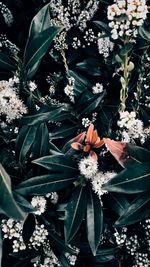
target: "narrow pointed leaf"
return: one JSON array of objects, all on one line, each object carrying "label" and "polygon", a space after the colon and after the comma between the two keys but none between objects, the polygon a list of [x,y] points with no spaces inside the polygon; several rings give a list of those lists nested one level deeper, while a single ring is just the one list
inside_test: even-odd
[{"label": "narrow pointed leaf", "polygon": [[36,134],[38,126],[28,126],[24,125],[21,129],[18,135],[16,142],[16,150],[18,158],[18,159],[21,163],[25,158],[26,156],[29,152],[32,146],[35,139]]},{"label": "narrow pointed leaf", "polygon": [[150,162],[146,162],[146,163],[139,164],[141,163],[136,163],[132,166],[131,166],[127,169],[124,170],[117,175],[113,178],[107,183],[103,186],[104,189],[109,191],[112,192],[116,192],[132,194],[133,193],[138,193],[150,190]]},{"label": "narrow pointed leaf", "polygon": [[33,158],[37,158],[48,155],[49,153],[49,134],[48,129],[46,123],[41,123],[43,124],[40,124],[37,130],[34,143],[33,145],[32,152]]},{"label": "narrow pointed leaf", "polygon": [[103,228],[103,215],[101,203],[99,198],[89,187],[87,202],[87,235],[89,244],[92,251],[93,255],[96,255],[96,253],[100,240]]},{"label": "narrow pointed leaf", "polygon": [[71,185],[75,180],[75,177],[63,178],[61,172],[60,174],[56,173],[58,174],[52,174],[40,176],[33,177],[23,182],[19,185],[17,186],[16,191],[17,192],[23,195],[44,195],[50,192],[51,192],[63,189],[64,188]]},{"label": "narrow pointed leaf", "polygon": [[109,208],[115,212],[120,216],[124,213],[124,211],[128,208],[130,204],[125,196],[126,195],[120,194],[110,193],[108,199],[107,204]]},{"label": "narrow pointed leaf", "polygon": [[150,192],[147,193],[141,194],[130,204],[130,205],[124,212],[116,222],[115,225],[119,227],[125,226],[128,225],[133,224],[144,219],[144,218],[149,217],[150,213]]},{"label": "narrow pointed leaf", "polygon": [[9,217],[11,217],[17,220],[22,220],[25,218],[25,214],[17,204],[13,196],[12,190],[11,187],[11,181],[9,176],[5,170],[0,163],[0,191],[1,189],[0,198],[0,207],[1,211]]},{"label": "narrow pointed leaf", "polygon": [[17,66],[16,66],[14,61],[10,59],[7,55],[1,52],[0,53],[0,69],[12,71],[12,70],[16,70],[17,68]]},{"label": "narrow pointed leaf", "polygon": [[35,220],[35,216],[32,214],[28,214],[28,215],[24,222],[23,227],[22,235],[24,243],[27,245],[28,244],[31,237],[35,229],[36,222]]},{"label": "narrow pointed leaf", "polygon": [[43,167],[44,167],[49,170],[53,171],[62,172],[66,172],[74,174],[77,173],[77,169],[75,164],[74,161],[69,158],[64,156],[65,155],[53,155],[51,156],[47,156],[34,160],[33,163],[34,163]]},{"label": "narrow pointed leaf", "polygon": [[85,187],[79,187],[81,186],[77,187],[73,193],[71,198],[67,206],[66,211],[65,230],[65,237],[66,243],[68,243],[72,240],[74,236],[77,232],[80,226],[85,215],[86,205],[86,191]]}]

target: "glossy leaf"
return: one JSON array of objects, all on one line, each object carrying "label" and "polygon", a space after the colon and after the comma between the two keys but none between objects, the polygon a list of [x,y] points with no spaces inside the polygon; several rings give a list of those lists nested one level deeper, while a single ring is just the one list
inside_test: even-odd
[{"label": "glossy leaf", "polygon": [[125,195],[120,194],[110,193],[108,197],[107,202],[108,207],[112,210],[117,214],[121,216],[124,212],[129,206],[130,204],[125,196]]},{"label": "glossy leaf", "polygon": [[58,127],[58,128],[56,127],[50,134],[50,139],[55,139],[64,138],[70,135],[76,131],[78,127],[78,125],[76,125],[73,123],[67,123],[63,124],[64,125]]},{"label": "glossy leaf", "polygon": [[101,21],[94,21],[95,24],[103,31],[109,35],[110,35],[111,30],[107,24]]},{"label": "glossy leaf", "polygon": [[17,220],[22,220],[25,218],[25,214],[17,204],[13,196],[12,190],[11,187],[11,181],[9,176],[5,170],[0,163],[0,191],[1,189],[0,198],[0,207],[1,211],[9,217],[11,217]]},{"label": "glossy leaf", "polygon": [[144,26],[140,26],[142,27],[139,27],[139,33],[142,38],[148,41],[150,41],[150,32],[148,28],[147,30]]},{"label": "glossy leaf", "polygon": [[73,177],[66,178],[62,177],[62,173],[59,174],[57,173],[53,174],[45,175],[33,177],[21,183],[17,186],[16,191],[17,192],[23,195],[44,195],[50,192],[54,192],[55,191],[60,190],[71,185],[75,180],[75,178]]},{"label": "glossy leaf", "polygon": [[103,215],[101,203],[99,198],[89,187],[87,202],[87,235],[89,244],[92,251],[93,255],[96,255],[96,253],[100,240],[103,228]]},{"label": "glossy leaf", "polygon": [[31,237],[32,236],[35,229],[36,222],[35,220],[35,216],[32,214],[28,214],[28,215],[25,220],[23,224],[23,228],[22,233],[23,240],[26,245],[28,244]]},{"label": "glossy leaf", "polygon": [[12,71],[12,70],[16,70],[17,68],[14,61],[13,60],[9,58],[9,56],[1,52],[0,53],[0,69]]},{"label": "glossy leaf", "polygon": [[16,140],[16,151],[18,159],[21,163],[23,161],[29,152],[32,146],[35,139],[36,134],[37,130],[37,126],[29,126],[23,125],[21,129]]},{"label": "glossy leaf", "polygon": [[150,215],[150,192],[146,192],[148,193],[141,194],[136,198],[124,212],[116,222],[115,225],[116,226],[120,227],[136,223],[137,222],[142,220]]},{"label": "glossy leaf", "polygon": [[109,191],[112,192],[117,192],[130,194],[134,193],[138,193],[150,190],[150,162],[145,162],[147,163],[136,163],[128,168],[129,169],[126,169],[121,172],[113,178],[107,183],[103,186],[104,189]]},{"label": "glossy leaf", "polygon": [[18,194],[15,192],[14,193],[14,197],[17,204],[19,204],[19,205],[25,212],[30,213],[35,211],[35,207],[34,209],[30,202],[27,201],[22,195]]},{"label": "glossy leaf", "polygon": [[100,104],[106,94],[106,91],[105,91],[102,93],[98,94],[95,96],[91,98],[86,102],[86,106],[85,108],[81,110],[80,115],[83,115],[81,116],[88,114],[92,112],[99,106],[100,106]]},{"label": "glossy leaf", "polygon": [[123,56],[124,56],[129,53],[132,49],[133,48],[133,44],[129,43],[125,45],[124,45],[120,51],[120,55]]},{"label": "glossy leaf", "polygon": [[44,167],[49,170],[59,172],[63,172],[70,173],[74,174],[77,173],[77,169],[75,164],[73,160],[72,160],[67,157],[66,157],[62,154],[63,155],[58,155],[46,156],[33,161],[33,163],[34,163],[43,167]]},{"label": "glossy leaf", "polygon": [[33,142],[32,152],[33,158],[36,158],[41,157],[47,155],[48,155],[49,151],[49,133],[47,127],[48,126],[44,123],[40,124],[38,128],[37,129],[37,130],[34,143]]},{"label": "glossy leaf", "polygon": [[[25,62],[24,62],[27,72],[28,70],[27,74],[30,74],[30,69],[33,71],[32,69],[35,64],[38,67],[38,63],[46,53],[50,46],[53,40],[60,30],[60,28],[54,26],[50,26],[49,28],[41,32],[32,39],[27,45],[24,57]],[[33,74],[32,73],[32,77],[33,75],[37,69],[37,68],[36,68]],[[31,79],[31,74],[30,77]]]},{"label": "glossy leaf", "polygon": [[85,187],[82,187],[78,186],[73,193],[71,198],[66,208],[66,212],[65,227],[65,237],[66,243],[69,243],[73,238],[77,232],[80,226],[85,215],[86,205],[86,191]]},{"label": "glossy leaf", "polygon": [[63,109],[65,108],[60,107],[60,108],[55,109],[51,111],[39,113],[34,115],[22,117],[21,122],[24,125],[33,125],[41,123],[48,121],[62,121],[68,119],[70,117],[71,117],[67,110]]}]

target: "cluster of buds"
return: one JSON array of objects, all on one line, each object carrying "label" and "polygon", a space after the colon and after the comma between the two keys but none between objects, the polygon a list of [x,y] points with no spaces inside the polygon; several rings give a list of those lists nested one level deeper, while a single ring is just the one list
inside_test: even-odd
[{"label": "cluster of buds", "polygon": [[141,26],[146,18],[148,11],[147,5],[145,0],[116,0],[114,4],[108,7],[108,11],[107,14],[108,18],[111,22],[109,24],[110,28],[112,28],[111,32],[112,36],[113,39],[117,39],[120,37],[124,39],[127,37],[136,37],[138,32],[138,27]]}]

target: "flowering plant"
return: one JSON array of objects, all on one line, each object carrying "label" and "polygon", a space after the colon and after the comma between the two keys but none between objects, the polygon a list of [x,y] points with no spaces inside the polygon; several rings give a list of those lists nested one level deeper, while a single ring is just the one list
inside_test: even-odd
[{"label": "flowering plant", "polygon": [[0,265],[13,267],[26,266],[32,267],[107,266],[119,266],[144,267],[149,266],[150,260],[149,249],[150,241],[149,237],[150,223],[149,215],[150,193],[150,125],[150,112],[149,67],[150,57],[149,53],[150,45],[148,1],[134,0],[117,0],[113,1],[89,0],[42,0],[26,2],[22,0],[12,1],[7,0],[7,5],[0,1],[0,10],[2,27],[2,32],[0,36],[0,120],[1,126],[0,135],[1,147],[0,182],[1,186],[0,203],[0,223],[1,227],[0,242]]}]

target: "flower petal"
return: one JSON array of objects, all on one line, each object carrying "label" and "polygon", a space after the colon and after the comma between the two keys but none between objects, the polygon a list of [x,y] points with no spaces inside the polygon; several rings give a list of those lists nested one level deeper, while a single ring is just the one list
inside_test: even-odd
[{"label": "flower petal", "polygon": [[103,139],[101,140],[99,136],[95,144],[94,145],[95,148],[99,148],[104,145],[104,140]]},{"label": "flower petal", "polygon": [[95,144],[96,140],[97,142],[98,136],[97,130],[94,130],[93,133],[92,140],[92,144]]},{"label": "flower petal", "polygon": [[86,152],[90,152],[88,151],[92,148],[91,147],[90,145],[86,145],[85,147],[84,145],[83,151]]},{"label": "flower petal", "polygon": [[71,144],[71,147],[76,150],[79,150],[83,149],[83,145],[77,142],[75,142]]},{"label": "flower petal", "polygon": [[92,141],[92,139],[94,127],[93,123],[92,125],[91,123],[87,131],[86,137],[86,141],[87,143],[91,143]]},{"label": "flower petal", "polygon": [[97,155],[92,149],[89,154],[91,157],[97,161],[98,159]]}]

